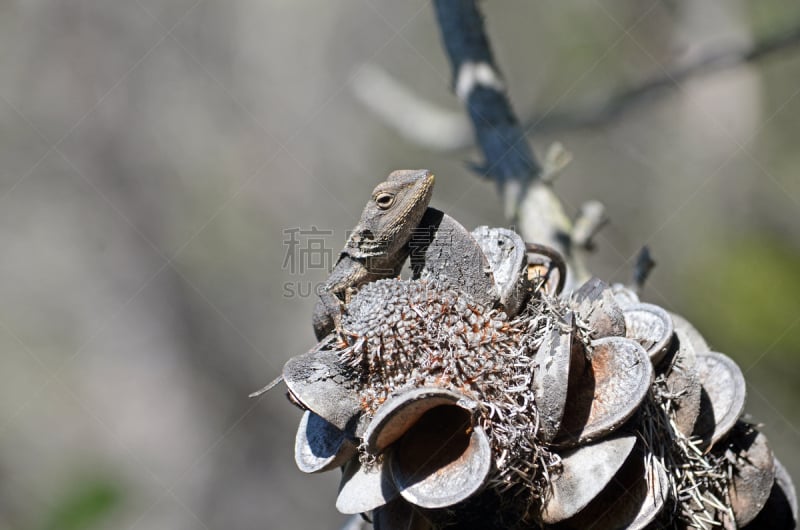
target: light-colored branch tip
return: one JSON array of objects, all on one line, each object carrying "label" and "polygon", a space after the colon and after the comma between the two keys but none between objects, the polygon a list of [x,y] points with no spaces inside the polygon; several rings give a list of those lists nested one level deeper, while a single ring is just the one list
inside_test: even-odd
[{"label": "light-colored branch tip", "polygon": [[572,239],[573,245],[590,250],[594,247],[593,239],[596,234],[606,225],[609,219],[604,205],[598,201],[591,200],[584,203],[581,207],[575,220],[572,232]]},{"label": "light-colored branch tip", "polygon": [[565,148],[561,142],[554,142],[549,147],[545,155],[544,161],[542,169],[541,179],[547,182],[554,182],[558,177],[566,166],[571,162],[573,158],[572,153]]},{"label": "light-colored branch tip", "polygon": [[472,145],[474,141],[468,119],[461,110],[453,111],[440,107],[421,98],[377,65],[368,63],[361,68],[355,77],[355,82],[351,84],[351,89],[357,100],[380,118],[383,122],[409,141],[435,151],[453,151]]}]

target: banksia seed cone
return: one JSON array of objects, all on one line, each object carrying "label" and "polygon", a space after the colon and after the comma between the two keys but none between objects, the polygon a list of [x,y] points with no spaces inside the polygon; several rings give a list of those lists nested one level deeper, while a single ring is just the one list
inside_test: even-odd
[{"label": "banksia seed cone", "polygon": [[[687,321],[652,304],[641,304],[633,291],[592,279],[567,297],[548,292],[520,258],[521,240],[511,231],[481,227],[467,243],[486,253],[496,284],[490,297],[478,300],[432,266],[411,280],[382,280],[363,286],[347,306],[340,330],[285,365],[284,376],[292,400],[306,410],[297,435],[295,454],[298,465],[305,473],[344,467],[337,505],[343,513],[371,512],[375,528],[615,528],[674,527],[678,528],[745,527],[793,528],[797,515],[793,484],[755,426],[741,421],[746,386],[740,370],[727,356],[711,352],[699,333]],[[513,251],[496,251],[499,240]]]}]

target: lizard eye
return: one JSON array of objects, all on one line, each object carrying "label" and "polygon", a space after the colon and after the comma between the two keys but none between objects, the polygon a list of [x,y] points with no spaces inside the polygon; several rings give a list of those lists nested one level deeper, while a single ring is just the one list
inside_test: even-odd
[{"label": "lizard eye", "polygon": [[384,192],[379,194],[375,197],[375,201],[379,208],[384,209],[388,209],[393,204],[394,200],[394,195],[389,193]]}]

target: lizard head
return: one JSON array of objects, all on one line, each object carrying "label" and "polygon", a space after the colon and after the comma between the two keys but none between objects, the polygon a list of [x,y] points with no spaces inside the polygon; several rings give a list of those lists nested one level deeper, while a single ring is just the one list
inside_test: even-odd
[{"label": "lizard head", "polygon": [[364,257],[394,254],[407,243],[411,236],[412,230],[417,227],[430,201],[434,183],[434,176],[429,170],[400,170],[392,172],[385,181],[376,186],[348,243],[348,248],[355,257]]}]

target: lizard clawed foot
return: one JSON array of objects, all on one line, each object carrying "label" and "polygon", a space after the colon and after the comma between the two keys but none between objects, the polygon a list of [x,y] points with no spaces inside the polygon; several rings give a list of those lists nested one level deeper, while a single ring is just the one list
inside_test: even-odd
[{"label": "lizard clawed foot", "polygon": [[358,333],[351,332],[343,328],[338,321],[335,328],[335,332],[338,340],[338,347],[341,348],[347,347],[349,344],[347,338],[355,339],[359,337]]}]

